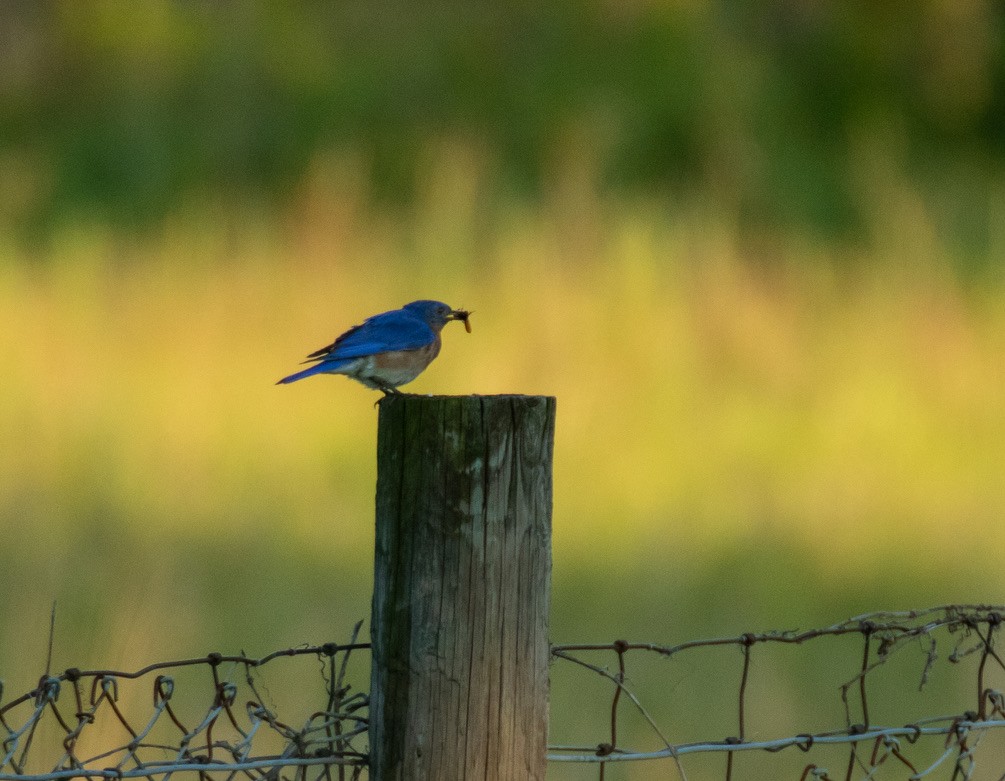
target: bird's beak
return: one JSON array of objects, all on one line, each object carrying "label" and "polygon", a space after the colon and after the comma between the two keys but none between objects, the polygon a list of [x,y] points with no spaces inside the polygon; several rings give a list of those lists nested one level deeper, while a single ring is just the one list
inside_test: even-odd
[{"label": "bird's beak", "polygon": [[463,322],[466,332],[470,334],[472,330],[469,319],[471,312],[464,310],[451,310],[449,319],[456,320]]}]

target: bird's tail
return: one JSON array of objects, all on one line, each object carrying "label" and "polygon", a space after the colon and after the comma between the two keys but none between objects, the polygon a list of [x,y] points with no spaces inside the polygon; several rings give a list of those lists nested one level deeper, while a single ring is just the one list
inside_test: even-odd
[{"label": "bird's tail", "polygon": [[338,366],[337,364],[333,366],[331,363],[318,363],[308,368],[285,377],[279,380],[276,384],[287,384],[321,373],[330,372]]}]

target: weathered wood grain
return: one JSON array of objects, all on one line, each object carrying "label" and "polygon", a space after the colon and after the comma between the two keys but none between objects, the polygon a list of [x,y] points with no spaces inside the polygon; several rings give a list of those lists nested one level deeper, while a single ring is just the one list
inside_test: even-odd
[{"label": "weathered wood grain", "polygon": [[375,565],[372,623],[373,659],[370,714],[371,776],[375,781],[477,779],[491,781],[544,780],[548,710],[548,615],[550,598],[552,477],[555,398],[516,396],[423,397],[402,395],[382,399],[379,414]]}]

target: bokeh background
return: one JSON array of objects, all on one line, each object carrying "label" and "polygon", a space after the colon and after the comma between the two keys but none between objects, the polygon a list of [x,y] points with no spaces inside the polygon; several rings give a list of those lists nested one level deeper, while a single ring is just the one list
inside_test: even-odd
[{"label": "bokeh background", "polygon": [[[428,296],[474,310],[473,335],[449,327],[440,359],[408,389],[415,392],[556,394],[559,414],[555,461],[553,640],[560,642],[630,639],[662,642],[828,623],[859,613],[959,601],[1002,602],[1005,493],[1005,9],[994,0],[760,0],[607,0],[320,3],[91,0],[87,3],[7,1],[0,5],[0,668],[9,693],[29,690],[45,666],[51,601],[58,601],[53,667],[127,667],[214,650],[260,654],[299,643],[343,639],[370,608],[376,395],[340,377],[274,387],[304,355],[370,314]],[[764,681],[767,720],[759,735],[796,730],[858,665],[858,650],[834,647]],[[697,663],[667,668],[647,691],[652,708],[693,737],[733,734],[731,700],[713,704]],[[555,691],[553,740],[590,744],[605,739],[606,710],[583,706],[587,689]],[[667,778],[668,767],[619,768],[617,778]],[[827,668],[839,675],[810,696],[807,674]],[[739,655],[715,663],[735,691]],[[591,777],[565,767],[555,778]]]}]

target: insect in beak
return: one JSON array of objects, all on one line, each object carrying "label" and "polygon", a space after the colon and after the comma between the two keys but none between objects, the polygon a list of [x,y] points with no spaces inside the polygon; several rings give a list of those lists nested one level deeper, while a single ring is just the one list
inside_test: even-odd
[{"label": "insect in beak", "polygon": [[471,312],[464,310],[455,310],[451,312],[452,318],[463,322],[466,332],[470,334],[472,330],[469,319]]}]

